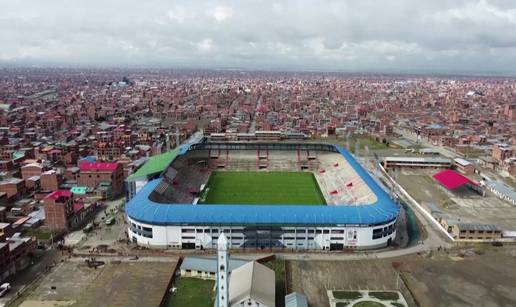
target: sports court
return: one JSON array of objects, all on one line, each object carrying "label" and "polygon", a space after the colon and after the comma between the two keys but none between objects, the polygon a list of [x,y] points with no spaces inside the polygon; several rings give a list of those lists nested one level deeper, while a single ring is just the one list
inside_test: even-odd
[{"label": "sports court", "polygon": [[267,204],[290,205],[325,205],[326,203],[319,188],[314,176],[311,172],[248,172],[226,171],[215,171],[211,175],[201,197],[200,203],[209,204]]}]

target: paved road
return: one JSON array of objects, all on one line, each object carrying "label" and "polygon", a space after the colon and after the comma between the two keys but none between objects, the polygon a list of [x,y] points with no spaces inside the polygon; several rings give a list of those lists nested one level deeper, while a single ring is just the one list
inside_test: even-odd
[{"label": "paved road", "polygon": [[[434,145],[427,141],[422,138],[419,142],[420,144],[438,151],[440,153],[444,156],[450,158],[455,158],[460,157],[462,156],[455,152],[441,146],[438,146]],[[417,135],[413,132],[406,130],[407,129],[394,128],[394,132],[401,135],[405,138],[412,141],[416,142],[417,140]]]},{"label": "paved road", "polygon": [[[97,212],[94,221],[98,226],[89,234],[84,234],[81,228],[69,234],[65,237],[65,244],[67,245],[80,247],[86,245],[92,247],[96,247],[100,245],[112,246],[118,240],[125,237],[124,234],[127,226],[123,223],[124,219],[124,213],[116,208],[120,208],[125,200],[123,197],[119,199],[105,202],[102,211]],[[114,210],[117,209],[116,222],[112,225],[105,225],[104,221],[107,216],[104,212],[109,214],[110,210]]]},{"label": "paved road", "polygon": [[[104,261],[107,263],[115,261],[135,263],[133,262],[178,262],[179,257],[175,255],[172,256],[142,256],[135,259],[131,257],[125,256],[95,256],[95,260],[100,261]],[[76,256],[69,259],[68,261],[75,262],[83,262],[90,257],[84,256]]]},{"label": "paved road", "polygon": [[0,306],[2,306],[12,299],[16,296],[18,292],[23,290],[39,277],[48,272],[49,268],[53,266],[59,262],[61,257],[61,251],[54,249],[49,249],[44,251],[38,250],[34,253],[36,258],[33,265],[31,265],[23,271],[19,272],[13,277],[7,279],[6,282],[11,283],[12,288],[4,297],[0,298]]}]

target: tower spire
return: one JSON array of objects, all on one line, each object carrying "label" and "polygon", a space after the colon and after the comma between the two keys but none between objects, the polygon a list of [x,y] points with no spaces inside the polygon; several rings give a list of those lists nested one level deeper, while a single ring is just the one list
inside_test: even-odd
[{"label": "tower spire", "polygon": [[222,232],[219,237],[217,243],[217,250],[218,248],[217,257],[217,307],[228,307],[229,295],[228,267],[228,244],[227,239],[224,233]]}]

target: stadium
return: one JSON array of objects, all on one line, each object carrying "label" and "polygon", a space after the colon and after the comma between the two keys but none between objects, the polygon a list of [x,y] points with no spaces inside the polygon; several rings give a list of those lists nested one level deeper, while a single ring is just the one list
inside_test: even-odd
[{"label": "stadium", "polygon": [[342,250],[351,248],[368,249],[389,246],[396,236],[396,223],[400,208],[354,158],[350,153],[340,146],[310,143],[293,143],[211,142],[203,140],[178,147],[170,157],[170,162],[159,175],[148,178],[145,184],[128,182],[128,201],[126,205],[129,239],[139,245],[152,248],[214,249],[220,232],[226,233],[231,248],[253,248]]}]

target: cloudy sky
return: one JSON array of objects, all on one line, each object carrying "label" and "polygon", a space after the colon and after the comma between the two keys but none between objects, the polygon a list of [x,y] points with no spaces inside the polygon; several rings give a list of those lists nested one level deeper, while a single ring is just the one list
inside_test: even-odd
[{"label": "cloudy sky", "polygon": [[0,0],[0,65],[33,65],[189,67],[266,69],[301,69],[359,71],[393,71],[493,72],[514,73],[516,69],[516,0],[359,0],[314,1],[302,0],[283,1],[249,0],[229,1],[91,0],[85,1],[65,0]]}]

